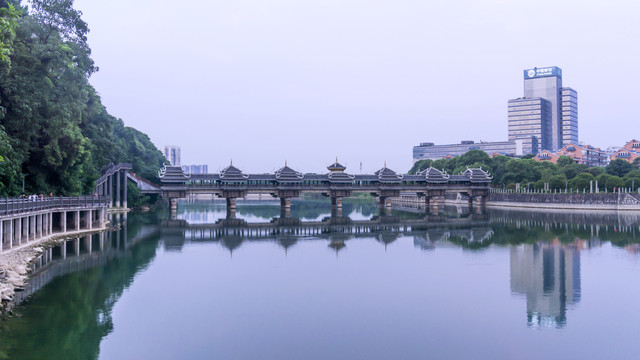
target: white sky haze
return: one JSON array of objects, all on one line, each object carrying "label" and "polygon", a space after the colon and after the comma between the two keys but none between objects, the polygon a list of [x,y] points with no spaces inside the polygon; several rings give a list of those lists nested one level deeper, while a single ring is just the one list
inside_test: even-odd
[{"label": "white sky haze", "polygon": [[299,172],[322,172],[338,156],[349,172],[358,174],[361,161],[365,172],[377,171],[384,163],[398,172],[406,172],[412,166],[412,147],[421,142],[456,143],[462,140],[498,141],[507,139],[507,99],[523,96],[523,68],[557,66],[563,68],[563,85],[578,90],[580,141],[602,147],[620,145],[640,134],[637,114],[639,73],[640,1],[468,1],[378,1],[326,0],[322,1],[194,0],[187,2],[165,1],[75,0],[75,7],[83,12],[91,30],[88,39],[99,71],[90,79],[110,113],[149,135],[156,145],[180,145],[183,164],[208,164],[211,173],[227,165],[230,159],[245,172],[270,172],[282,166],[285,160]]}]

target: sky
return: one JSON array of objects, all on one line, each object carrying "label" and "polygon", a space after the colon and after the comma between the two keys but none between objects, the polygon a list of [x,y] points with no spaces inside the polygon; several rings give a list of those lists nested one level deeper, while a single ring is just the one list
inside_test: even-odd
[{"label": "sky", "polygon": [[373,172],[385,164],[398,172],[407,172],[412,164],[412,147],[422,142],[449,144],[464,140],[507,141],[507,100],[523,96],[523,68],[558,66],[563,69],[563,85],[578,90],[579,140],[598,147],[620,146],[640,134],[637,107],[639,97],[640,1],[610,1],[406,0],[383,1],[369,0],[195,0],[180,2],[163,0],[111,1],[76,0],[74,4],[90,27],[89,42],[98,71],[90,80],[110,113],[149,136],[156,146],[180,145],[183,164],[209,164],[209,172],[216,172],[231,162],[247,173],[271,172],[287,164],[301,172],[323,172],[337,157],[350,173]]}]

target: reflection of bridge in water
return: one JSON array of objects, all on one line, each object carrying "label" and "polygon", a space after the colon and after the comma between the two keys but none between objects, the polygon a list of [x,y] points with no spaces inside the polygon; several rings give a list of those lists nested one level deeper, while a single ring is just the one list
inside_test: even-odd
[{"label": "reflection of bridge in water", "polygon": [[328,217],[320,221],[301,221],[295,218],[277,218],[268,223],[251,223],[238,219],[223,219],[213,224],[190,224],[184,220],[165,220],[162,225],[162,234],[171,241],[164,243],[171,249],[180,249],[186,241],[221,241],[222,245],[232,251],[246,241],[276,241],[286,249],[301,239],[308,240],[329,240],[329,246],[337,251],[344,247],[346,241],[359,238],[374,238],[386,245],[404,236],[413,236],[414,245],[423,249],[433,249],[435,242],[446,242],[453,238],[469,243],[487,241],[493,234],[488,217],[484,215],[471,214],[464,218],[452,218],[436,215],[432,215],[419,219],[404,219],[394,216],[382,216],[367,220],[359,220],[355,221],[345,217]]}]

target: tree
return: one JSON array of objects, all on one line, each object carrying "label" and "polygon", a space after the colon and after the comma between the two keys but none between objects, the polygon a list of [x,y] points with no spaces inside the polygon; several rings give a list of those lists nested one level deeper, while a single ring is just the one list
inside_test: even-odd
[{"label": "tree", "polygon": [[1,4],[0,11],[0,62],[10,64],[10,56],[13,51],[13,42],[16,34],[15,31],[18,25],[18,20],[22,12],[9,2],[5,4]]},{"label": "tree", "polygon": [[565,189],[567,185],[567,178],[563,175],[556,175],[552,176],[549,182],[552,189]]},{"label": "tree", "polygon": [[606,187],[609,191],[613,191],[618,188],[624,187],[624,183],[623,179],[617,176],[610,176],[606,181]]},{"label": "tree", "polygon": [[557,162],[557,165],[562,168],[562,167],[566,167],[574,164],[575,162],[571,157],[563,155],[564,156],[560,156]]},{"label": "tree", "polygon": [[491,159],[487,153],[481,150],[475,149],[469,151],[458,157],[457,166],[460,167],[470,167],[475,164],[486,164],[484,167],[488,169],[490,162],[491,164]]},{"label": "tree", "polygon": [[640,168],[640,157],[639,157],[635,159],[632,164],[637,168]]},{"label": "tree", "polygon": [[570,184],[572,188],[583,189],[590,189],[590,187],[591,181],[595,181],[595,177],[589,173],[582,173],[573,178],[570,182]]},{"label": "tree", "polygon": [[629,172],[634,169],[634,166],[630,163],[622,159],[615,159],[608,164],[605,168],[606,173],[610,175],[614,175],[620,177],[622,177]]}]

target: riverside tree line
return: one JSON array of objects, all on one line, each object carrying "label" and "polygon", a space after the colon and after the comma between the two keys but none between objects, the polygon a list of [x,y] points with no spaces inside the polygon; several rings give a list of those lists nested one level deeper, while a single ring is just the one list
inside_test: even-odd
[{"label": "riverside tree line", "polygon": [[491,173],[493,186],[514,189],[519,182],[521,188],[540,190],[544,189],[544,184],[548,183],[551,190],[558,190],[589,191],[591,181],[597,181],[601,192],[612,191],[617,188],[626,188],[636,192],[640,186],[640,159],[636,159],[633,164],[618,158],[612,161],[605,167],[589,167],[585,165],[576,163],[572,158],[565,156],[560,157],[556,164],[546,161],[539,162],[531,158],[512,158],[500,155],[491,157],[481,150],[472,150],[462,155],[451,159],[427,160],[422,160],[415,163],[409,173],[414,174],[430,167],[446,171],[450,174],[457,174],[469,167],[479,167]]},{"label": "riverside tree line", "polygon": [[[89,83],[90,76],[98,70],[91,57],[91,51],[87,42],[88,24],[81,19],[81,12],[73,9],[73,0],[31,0],[23,4],[18,0],[0,0],[0,196],[15,196],[21,193],[24,180],[25,192],[64,195],[91,194],[95,181],[100,175],[100,169],[109,163],[132,162],[134,173],[151,180],[157,180],[157,171],[165,161],[163,155],[151,142],[147,135],[133,128],[125,126],[122,120],[112,116],[107,112],[94,88]],[[139,192],[133,187],[130,192],[135,197]]]}]

